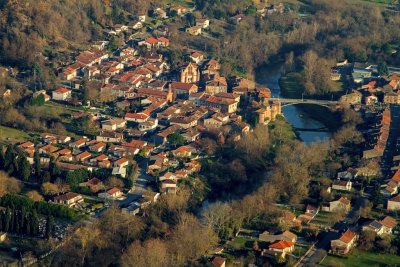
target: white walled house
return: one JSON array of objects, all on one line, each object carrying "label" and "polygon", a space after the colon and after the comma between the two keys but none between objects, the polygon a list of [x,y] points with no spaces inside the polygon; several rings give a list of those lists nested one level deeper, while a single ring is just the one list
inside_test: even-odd
[{"label": "white walled house", "polygon": [[58,100],[63,101],[70,99],[72,96],[72,91],[68,89],[64,88],[60,88],[52,92],[52,97],[54,100]]}]

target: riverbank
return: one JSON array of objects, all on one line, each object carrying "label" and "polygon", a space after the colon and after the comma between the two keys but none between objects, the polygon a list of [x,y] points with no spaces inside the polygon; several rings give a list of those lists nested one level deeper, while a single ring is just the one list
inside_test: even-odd
[{"label": "riverbank", "polygon": [[[291,98],[302,98],[303,94],[305,91],[303,84],[305,83],[303,74],[300,72],[290,72],[280,77],[279,82],[280,89],[282,97]],[[344,84],[338,81],[333,82],[334,86],[334,90],[326,94],[320,95],[303,95],[306,97],[312,99],[338,100],[342,96],[345,91]]]},{"label": "riverbank", "polygon": [[310,118],[320,122],[328,128],[330,132],[334,132],[338,130],[341,126],[340,116],[337,112],[333,111],[328,108],[323,106],[313,105],[306,105],[308,104],[302,105],[300,104],[296,106],[298,108],[305,112]]},{"label": "riverbank", "polygon": [[[287,122],[292,126],[297,138],[307,143],[311,143],[317,140],[325,140],[331,137],[336,130],[341,127],[340,120],[337,113],[326,107],[315,105],[305,105],[300,104],[283,107],[282,112]],[[284,80],[286,76],[282,78],[282,64],[277,63],[264,66],[256,70],[256,82],[260,85],[270,88],[273,97],[301,98],[302,89],[299,85],[300,74],[292,74],[292,78]],[[290,83],[290,87],[285,86],[285,92],[281,88],[282,82]],[[319,130],[315,131],[315,129],[322,129],[326,127],[326,130]],[[291,88],[290,93],[286,88]],[[293,75],[298,77],[293,79]],[[311,129],[308,131],[303,129]]]},{"label": "riverbank", "polygon": [[[322,123],[328,128],[330,132],[334,132],[340,128],[341,126],[339,114],[325,107],[317,105],[297,105],[297,107],[303,111],[311,118]],[[282,97],[289,98],[303,98],[304,87],[301,85],[304,84],[304,80],[303,75],[299,72],[290,72],[285,75],[280,77],[279,81],[280,93]],[[323,95],[307,96],[307,98],[324,99],[339,99],[343,92],[343,83],[339,82],[335,82],[335,91],[328,94]]]}]

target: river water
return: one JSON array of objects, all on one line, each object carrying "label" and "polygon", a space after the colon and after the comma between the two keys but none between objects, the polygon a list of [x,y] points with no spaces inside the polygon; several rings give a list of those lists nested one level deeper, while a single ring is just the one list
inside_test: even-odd
[{"label": "river water", "polygon": [[[299,135],[300,139],[306,143],[310,143],[318,141],[322,141],[330,138],[332,134],[329,130],[325,131],[311,131],[315,129],[325,128],[327,126],[321,121],[319,121],[311,117],[306,108],[300,106],[302,105],[292,105],[281,108],[286,119],[294,128],[298,128],[302,129],[297,131]],[[281,75],[282,66],[278,64],[279,65],[271,66],[272,65],[261,67],[256,70],[255,78],[257,83],[265,86],[271,89],[272,97],[282,97],[279,82]],[[321,108],[322,113],[326,108]],[[330,112],[327,108],[325,112]],[[304,129],[311,129],[311,130],[303,130]]]}]

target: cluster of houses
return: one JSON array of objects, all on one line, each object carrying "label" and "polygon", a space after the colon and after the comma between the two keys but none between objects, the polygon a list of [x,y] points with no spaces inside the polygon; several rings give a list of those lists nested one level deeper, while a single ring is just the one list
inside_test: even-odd
[{"label": "cluster of houses", "polygon": [[400,104],[399,90],[400,88],[400,69],[389,67],[389,75],[383,76],[378,74],[378,66],[365,63],[355,63],[349,64],[346,59],[337,63],[337,67],[332,69],[331,80],[340,80],[342,75],[340,69],[344,66],[352,65],[352,82],[356,85],[356,89],[345,95],[341,99],[342,102],[352,105],[362,105],[373,106],[379,103],[387,105]]},{"label": "cluster of houses", "polygon": [[[34,97],[43,96],[44,100],[76,105],[81,99],[86,81],[95,81],[97,93],[108,102],[108,106],[85,112],[77,112],[71,115],[71,121],[85,118],[95,126],[95,133],[89,138],[85,136],[71,137],[43,132],[35,142],[26,142],[19,145],[26,153],[29,161],[33,163],[34,153],[38,151],[42,165],[46,166],[54,159],[58,167],[63,171],[108,169],[112,175],[125,179],[129,174],[130,159],[138,156],[147,158],[146,175],[153,176],[159,187],[158,192],[150,192],[124,206],[123,211],[136,214],[149,203],[156,201],[160,193],[175,194],[178,190],[179,180],[184,179],[200,170],[201,138],[206,137],[223,143],[227,138],[236,141],[250,131],[250,125],[244,121],[238,111],[242,108],[256,117],[258,123],[267,123],[275,119],[281,112],[280,102],[272,99],[269,88],[257,88],[254,82],[243,78],[236,78],[229,82],[220,73],[221,65],[217,59],[209,58],[201,51],[191,51],[186,62],[179,62],[172,67],[163,56],[163,52],[169,49],[168,28],[159,27],[154,31],[143,33],[142,28],[146,26],[146,15],[139,15],[126,25],[114,25],[105,29],[106,40],[93,43],[90,49],[80,52],[76,57],[74,62],[60,69],[58,75],[63,86],[50,91],[41,90],[35,93]],[[82,188],[86,188],[103,200],[124,201],[127,196],[125,188],[107,187],[103,181],[95,177],[78,184]],[[72,207],[81,207],[84,200],[82,194],[69,192],[55,197],[52,201]],[[121,47],[111,54],[107,49],[114,34],[127,36],[134,31],[144,34],[135,34]],[[210,24],[209,19],[196,19],[196,25],[187,31],[192,34],[208,28]],[[170,6],[179,15],[183,15],[190,10],[179,6]],[[88,103],[79,103],[83,105],[98,104],[98,99],[89,99]],[[163,9],[156,9],[154,15],[164,17]],[[169,142],[171,136],[180,139],[176,145]]]}]

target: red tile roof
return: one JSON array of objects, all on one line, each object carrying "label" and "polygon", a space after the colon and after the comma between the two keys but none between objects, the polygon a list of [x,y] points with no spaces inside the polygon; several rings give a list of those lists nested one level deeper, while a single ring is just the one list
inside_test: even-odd
[{"label": "red tile roof", "polygon": [[114,187],[114,188],[111,189],[106,192],[111,195],[112,195],[121,191],[120,189]]},{"label": "red tile roof", "polygon": [[169,40],[168,39],[164,37],[160,37],[159,39],[158,37],[158,41],[164,43],[169,43]]},{"label": "red tile roof", "polygon": [[386,216],[383,220],[380,221],[381,224],[388,228],[394,228],[397,224],[397,220],[394,218],[390,216]]},{"label": "red tile roof", "polygon": [[153,37],[150,37],[145,40],[147,43],[148,43],[153,45],[157,43],[159,41],[157,39]]},{"label": "red tile roof", "polygon": [[115,160],[115,164],[116,164],[120,165],[125,163],[129,161],[125,158],[121,158],[119,159],[116,161]]},{"label": "red tile roof", "polygon": [[283,240],[279,241],[270,245],[269,246],[270,249],[283,249],[291,247],[294,245],[294,242],[288,241],[281,241]]},{"label": "red tile roof", "polygon": [[60,88],[54,91],[54,92],[58,93],[62,93],[62,94],[70,92],[72,90],[70,90],[66,88]]},{"label": "red tile roof", "polygon": [[347,231],[343,233],[341,237],[338,239],[345,243],[349,243],[355,238],[356,234],[350,230],[347,230]]},{"label": "red tile roof", "polygon": [[126,113],[125,116],[126,118],[137,119],[144,119],[148,118],[148,115],[144,113]]}]

